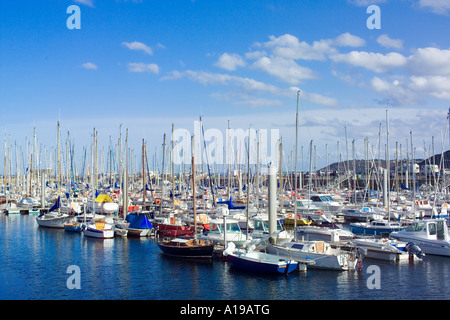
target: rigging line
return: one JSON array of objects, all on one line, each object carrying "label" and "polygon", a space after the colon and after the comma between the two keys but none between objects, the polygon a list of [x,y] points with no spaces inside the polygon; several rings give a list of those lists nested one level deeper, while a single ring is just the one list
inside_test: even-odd
[{"label": "rigging line", "polygon": [[200,117],[201,126],[202,134],[202,138],[204,146],[204,151],[206,155],[207,164],[209,183],[210,181],[210,187],[213,199],[213,201],[212,205],[215,206],[215,198],[213,182],[211,178],[210,165],[209,166],[208,154],[206,151],[206,144],[204,132],[203,124],[201,120],[203,119]]}]

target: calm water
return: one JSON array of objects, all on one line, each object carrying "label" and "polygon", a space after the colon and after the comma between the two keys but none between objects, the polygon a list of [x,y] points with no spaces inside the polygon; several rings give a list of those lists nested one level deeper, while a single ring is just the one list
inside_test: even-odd
[{"label": "calm water", "polygon": [[[111,300],[323,300],[374,300],[387,299],[391,300],[410,299],[432,300],[450,298],[450,258],[428,256],[422,261],[394,263],[365,259],[362,272],[344,272],[313,270],[301,273],[293,273],[288,276],[275,276],[259,275],[242,272],[221,261],[215,260],[211,262],[189,261],[163,256],[153,239],[144,240],[120,238],[101,240],[86,238],[81,234],[38,227],[34,216],[9,215],[0,216],[0,299],[5,300],[96,300],[100,299]],[[72,265],[79,266],[81,275],[81,289],[68,289],[66,283],[71,274],[66,269]],[[373,274],[366,269],[371,265],[377,265],[380,269],[380,289],[369,289],[367,284]]]}]

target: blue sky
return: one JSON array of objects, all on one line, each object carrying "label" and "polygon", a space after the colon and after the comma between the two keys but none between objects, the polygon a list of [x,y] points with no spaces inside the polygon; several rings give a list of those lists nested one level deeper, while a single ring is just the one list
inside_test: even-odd
[{"label": "blue sky", "polygon": [[[395,151],[395,141],[403,145],[404,151],[412,129],[418,157],[426,154],[434,136],[436,153],[442,151],[442,135],[445,130],[450,97],[450,3],[442,0],[230,1],[197,0],[169,1],[124,1],[76,0],[70,1],[2,1],[0,8],[0,105],[1,114],[0,131],[6,133],[12,143],[23,145],[32,138],[35,126],[40,144],[49,147],[56,145],[56,121],[61,120],[61,137],[65,140],[68,130],[78,153],[90,143],[90,135],[94,127],[98,130],[101,144],[108,147],[110,136],[116,144],[122,124],[122,134],[128,127],[130,146],[138,151],[143,137],[147,142],[149,150],[159,150],[165,133],[170,136],[171,126],[193,130],[193,122],[202,116],[205,128],[225,129],[229,120],[233,128],[279,129],[287,156],[294,146],[297,91],[301,89],[300,110],[300,143],[306,150],[312,139],[316,145],[319,166],[325,164],[327,144],[330,162],[337,160],[337,141],[345,158],[345,130],[349,141],[355,140],[358,158],[364,157],[364,137],[377,150],[380,122],[384,146],[386,109],[389,115],[391,149]],[[365,23],[371,15],[365,11],[372,3],[380,7],[381,29],[369,29]],[[71,4],[80,7],[81,29],[68,29],[65,22],[71,15],[65,12]]]}]

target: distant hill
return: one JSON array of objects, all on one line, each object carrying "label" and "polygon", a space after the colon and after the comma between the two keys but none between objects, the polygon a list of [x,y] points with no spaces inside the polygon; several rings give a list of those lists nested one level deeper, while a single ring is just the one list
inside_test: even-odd
[{"label": "distant hill", "polygon": [[[328,169],[328,170],[333,171],[337,171],[344,172],[347,170],[353,171],[353,166],[355,162],[357,172],[363,171],[367,162],[370,168],[373,166],[377,166],[386,167],[386,161],[383,159],[380,160],[376,159],[374,160],[353,160],[338,162],[328,165]],[[430,157],[427,159],[415,159],[415,163],[419,164],[420,168],[421,167],[426,164],[434,164],[440,166],[441,155],[440,153],[435,155]],[[444,161],[443,165],[445,169],[450,169],[450,150],[444,152]],[[391,159],[390,162],[390,166],[391,170],[394,170],[396,161]],[[326,171],[327,169],[326,167],[319,169],[319,171]],[[402,159],[404,165],[406,160]],[[401,160],[399,158],[399,166]]]}]

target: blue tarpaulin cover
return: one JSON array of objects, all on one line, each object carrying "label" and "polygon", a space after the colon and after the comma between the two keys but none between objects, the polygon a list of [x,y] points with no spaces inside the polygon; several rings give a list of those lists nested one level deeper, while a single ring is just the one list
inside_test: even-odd
[{"label": "blue tarpaulin cover", "polygon": [[153,226],[146,216],[142,215],[128,214],[126,218],[126,221],[130,223],[128,228],[143,229],[149,229],[153,228]]}]

